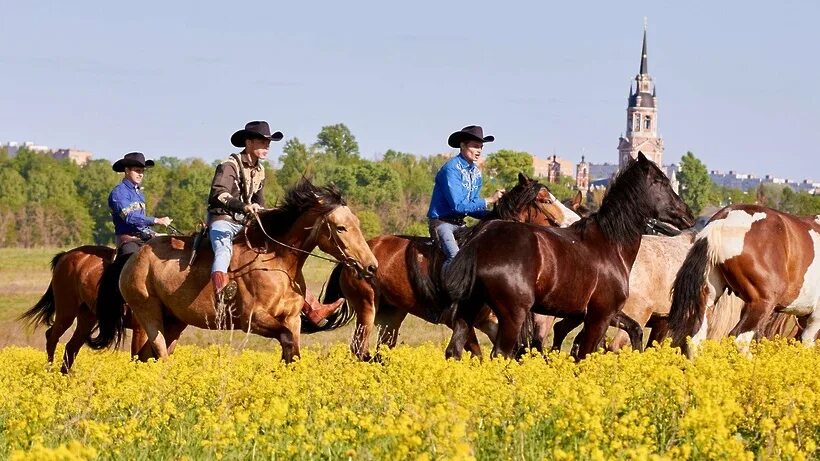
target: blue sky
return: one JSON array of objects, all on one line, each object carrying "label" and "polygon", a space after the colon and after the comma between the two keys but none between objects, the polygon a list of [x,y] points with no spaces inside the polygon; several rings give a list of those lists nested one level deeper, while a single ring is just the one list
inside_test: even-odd
[{"label": "blue sky", "polygon": [[658,87],[660,131],[666,144],[665,162],[676,161],[689,149],[711,168],[820,181],[820,163],[816,160],[820,138],[820,66],[815,49],[820,41],[819,2],[483,2],[479,1],[349,2],[127,2],[27,2],[0,0],[0,142],[29,140],[54,147],[73,147],[91,150],[97,158],[116,158],[133,149],[155,156],[221,158],[230,152],[229,135],[250,119],[266,119],[290,137],[311,143],[322,126],[342,122],[351,128],[365,157],[374,158],[390,148],[422,155],[446,151],[447,134],[469,124],[480,124],[497,139],[484,153],[505,148],[578,159],[583,152],[591,162],[617,161],[617,138],[625,129],[626,92],[638,69],[644,16],[649,18],[649,70]]}]

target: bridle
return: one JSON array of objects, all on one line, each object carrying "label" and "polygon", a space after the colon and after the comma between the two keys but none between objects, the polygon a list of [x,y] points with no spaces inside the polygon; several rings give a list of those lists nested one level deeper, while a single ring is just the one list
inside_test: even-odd
[{"label": "bridle", "polygon": [[649,218],[646,223],[646,227],[650,234],[651,235],[663,235],[673,237],[681,234],[682,231],[672,226],[654,218]]},{"label": "bridle", "polygon": [[[280,241],[268,234],[264,227],[258,214],[254,212],[250,214],[256,222],[263,234],[269,241],[296,252],[312,257],[342,265],[355,271],[359,278],[370,279],[373,275],[365,270],[363,264],[354,258],[348,255],[340,245],[336,236],[333,232],[327,217],[331,210],[321,216],[321,217],[312,228],[311,235],[317,234],[318,227],[323,224],[327,226],[331,241],[344,257],[343,261],[332,257],[327,257],[313,253]],[[267,242],[263,251],[258,250],[252,246],[247,234],[248,222],[250,218],[249,216],[243,228],[244,237],[248,248],[258,254],[267,252]]]}]

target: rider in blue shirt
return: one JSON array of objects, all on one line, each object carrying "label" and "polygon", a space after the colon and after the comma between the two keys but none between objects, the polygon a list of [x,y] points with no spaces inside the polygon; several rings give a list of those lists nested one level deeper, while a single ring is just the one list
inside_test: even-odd
[{"label": "rider in blue shirt", "polygon": [[451,159],[438,171],[427,215],[431,237],[438,242],[446,257],[443,267],[446,267],[459,250],[454,234],[455,229],[465,225],[464,218],[468,216],[479,218],[488,212],[490,206],[503,195],[504,190],[496,190],[494,194],[487,198],[481,198],[480,194],[483,182],[481,171],[475,163],[481,154],[484,143],[494,141],[494,136],[484,136],[481,126],[468,126],[450,135],[447,145],[460,149],[459,155]]},{"label": "rider in blue shirt", "polygon": [[156,224],[169,225],[172,220],[167,217],[158,218],[147,215],[145,211],[145,198],[140,186],[144,176],[144,170],[155,165],[151,159],[146,161],[143,153],[133,152],[128,154],[113,164],[112,170],[124,173],[124,179],[111,192],[108,199],[108,203],[111,210],[115,231],[118,256],[131,254],[138,251],[143,242],[157,234],[149,227]]}]

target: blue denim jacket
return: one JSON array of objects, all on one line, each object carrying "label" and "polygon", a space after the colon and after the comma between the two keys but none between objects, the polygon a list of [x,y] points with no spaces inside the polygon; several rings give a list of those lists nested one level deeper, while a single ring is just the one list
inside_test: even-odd
[{"label": "blue denim jacket", "polygon": [[445,163],[436,175],[435,183],[427,216],[431,219],[456,219],[468,216],[479,218],[487,213],[488,209],[486,200],[480,196],[483,181],[481,171],[476,165],[469,162],[459,154]]},{"label": "blue denim jacket", "polygon": [[127,179],[123,179],[121,183],[114,187],[108,198],[109,208],[111,209],[116,235],[130,235],[145,238],[156,234],[150,227],[154,222],[154,217],[145,215],[145,199],[143,193],[134,183]]}]

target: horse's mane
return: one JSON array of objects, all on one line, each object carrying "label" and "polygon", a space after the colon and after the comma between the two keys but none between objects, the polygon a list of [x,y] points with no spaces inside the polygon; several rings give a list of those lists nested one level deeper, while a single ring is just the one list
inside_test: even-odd
[{"label": "horse's mane", "polygon": [[[598,211],[587,218],[579,221],[573,226],[581,230],[594,220],[608,239],[620,243],[632,242],[643,234],[647,220],[651,215],[653,205],[650,200],[646,177],[641,161],[632,161],[629,166],[620,172],[612,181]],[[664,173],[653,163],[647,160],[645,163],[649,169],[649,174],[658,177],[661,181],[670,182]]]},{"label": "horse's mane", "polygon": [[[320,215],[325,214],[340,206],[347,205],[337,186],[332,184],[319,187],[313,185],[307,178],[302,178],[291,188],[287,191],[282,204],[272,209],[260,212],[259,216],[266,232],[273,236],[285,234],[299,217],[309,211],[313,211]],[[249,231],[259,226],[255,221],[249,225]]]},{"label": "horse's mane", "polygon": [[530,180],[524,184],[518,183],[498,200],[492,210],[482,217],[479,223],[473,226],[462,227],[456,230],[454,234],[458,242],[465,242],[470,239],[482,228],[484,224],[493,220],[514,220],[519,211],[530,203],[535,200],[540,190],[546,186],[535,180]]}]

